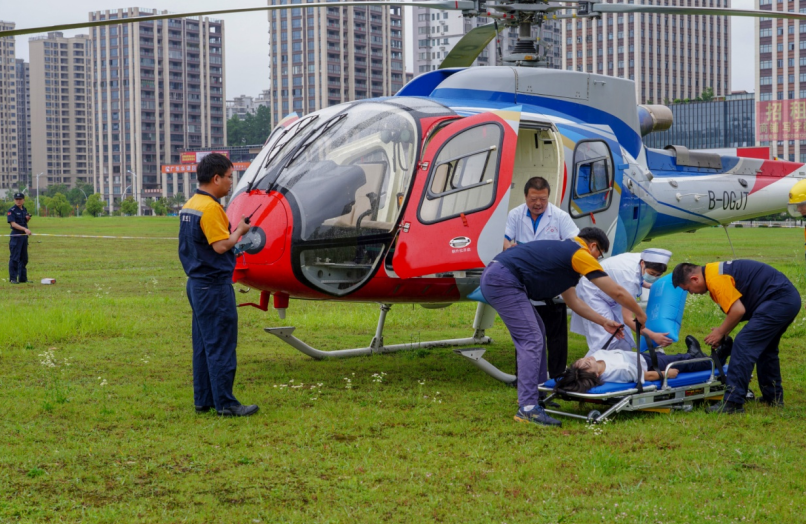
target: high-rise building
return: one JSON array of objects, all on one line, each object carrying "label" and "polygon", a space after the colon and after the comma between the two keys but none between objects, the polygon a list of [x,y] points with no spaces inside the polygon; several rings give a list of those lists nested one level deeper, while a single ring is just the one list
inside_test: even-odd
[{"label": "high-rise building", "polygon": [[[0,194],[4,194],[19,187],[17,131],[17,119],[15,47],[15,41],[13,37],[2,37],[0,41]],[[0,21],[0,30],[13,30],[16,25],[12,22]]]},{"label": "high-rise building", "polygon": [[206,18],[148,21],[136,22],[137,17],[155,14],[156,10],[137,8],[90,12],[90,20],[120,19],[122,24],[91,28],[92,54],[90,65],[92,84],[92,114],[95,186],[111,207],[120,199],[132,194],[142,203],[144,197],[170,196],[181,192],[188,198],[195,187],[195,173],[168,174],[160,172],[162,164],[179,164],[181,151],[197,148],[213,148],[224,145],[226,140],[224,71],[224,21]]},{"label": "high-rise building", "polygon": [[238,96],[231,100],[227,100],[226,108],[227,116],[227,120],[236,115],[241,119],[245,118],[247,114],[255,115],[259,107],[267,107],[271,109],[271,90],[263,90],[259,96],[255,97],[244,95]]},{"label": "high-rise building", "polygon": [[651,133],[643,137],[643,141],[646,146],[654,148],[663,148],[669,145],[679,145],[691,149],[706,149],[750,147],[755,145],[755,97],[753,93],[737,92],[722,98],[718,98],[708,101],[692,101],[688,103],[676,103],[669,106],[673,115],[673,125],[669,130]]},{"label": "high-rise building", "polygon": [[60,32],[52,32],[45,35],[29,38],[31,116],[31,170],[33,174],[44,173],[39,181],[40,190],[52,184],[64,184],[71,188],[76,182],[92,183],[90,136],[91,132],[89,106],[89,53],[91,44],[86,34],[67,38]]},{"label": "high-rise building", "polygon": [[[418,7],[414,9],[414,20],[412,34],[415,46],[413,65],[415,76],[438,69],[442,61],[465,34],[479,26],[492,23],[494,19],[485,17],[464,18],[460,12]],[[543,24],[541,32],[535,25],[532,30],[532,36],[536,39],[539,35],[544,46],[541,50],[548,62],[548,67],[560,68],[562,64],[560,57],[560,25],[554,21],[547,21]],[[496,39],[495,39],[482,51],[474,62],[472,66],[502,65]],[[500,32],[501,54],[505,55],[512,52],[518,39],[518,28],[507,28]]]},{"label": "high-rise building", "polygon": [[[635,81],[636,95],[640,103],[668,103],[676,100],[694,99],[710,87],[716,97],[730,94],[730,25],[728,16],[700,15],[677,15],[633,13],[629,14],[604,14],[600,17],[562,20],[562,54],[566,69],[631,79]],[[642,4],[651,5],[701,7],[730,7],[730,0],[647,0]],[[633,0],[614,2],[607,3],[633,3]]]},{"label": "high-rise building", "polygon": [[16,59],[16,87],[17,109],[17,134],[18,146],[17,150],[18,172],[21,181],[30,188],[32,183],[31,123],[30,102],[30,92],[29,63],[21,59]]},{"label": "high-rise building", "polygon": [[[806,22],[765,18],[757,18],[755,23],[758,46],[756,82],[756,137],[760,145],[772,147],[773,155],[784,160],[806,162]],[[797,8],[801,14],[806,12],[806,3],[776,3],[771,0],[756,0],[756,9],[791,12]]]},{"label": "high-rise building", "polygon": [[[304,114],[344,102],[373,97],[389,96],[401,89],[404,83],[403,8],[370,5],[363,7],[341,7],[335,1],[330,7],[299,7],[269,11],[270,77],[272,92],[272,127],[286,115],[292,112]],[[268,0],[269,5],[285,4],[287,0]]]}]

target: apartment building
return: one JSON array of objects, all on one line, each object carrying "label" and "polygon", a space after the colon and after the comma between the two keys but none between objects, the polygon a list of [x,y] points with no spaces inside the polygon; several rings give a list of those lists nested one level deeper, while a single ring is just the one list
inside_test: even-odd
[{"label": "apartment building", "polygon": [[[302,4],[288,9],[273,10],[268,13],[269,26],[272,127],[286,115],[292,112],[304,114],[344,102],[368,98],[394,95],[404,84],[404,50],[403,39],[404,23],[401,7],[373,6],[340,7],[335,1],[331,7],[306,7]],[[268,0],[270,5],[286,4],[286,0]]]},{"label": "apartment building", "polygon": [[121,24],[91,28],[92,54],[90,65],[92,96],[93,156],[96,191],[101,193],[111,209],[121,199],[133,195],[141,204],[146,197],[170,196],[181,192],[187,199],[195,189],[195,173],[161,173],[162,164],[179,164],[181,151],[199,148],[216,148],[224,145],[226,140],[225,101],[224,21],[207,18],[137,21],[137,17],[168,12],[139,8],[90,12],[90,20],[121,20]]},{"label": "apartment building", "polygon": [[64,184],[71,188],[76,182],[92,183],[91,156],[91,120],[89,110],[89,55],[91,43],[87,34],[67,38],[60,32],[51,32],[44,36],[29,38],[30,75],[31,121],[31,171],[34,176],[43,172],[38,182],[40,191],[52,184]]},{"label": "apartment building", "polygon": [[[19,185],[18,159],[16,71],[15,54],[15,41],[13,37],[2,37],[0,41],[0,196],[17,189]],[[14,22],[0,21],[0,30],[12,30],[16,27]]]},{"label": "apartment building", "polygon": [[[757,64],[756,81],[756,135],[759,145],[772,146],[773,155],[783,160],[806,162],[806,23],[790,20],[779,20],[768,18],[756,19]],[[756,9],[806,13],[806,2],[756,0]]]},{"label": "apartment building", "polygon": [[33,182],[31,172],[32,168],[31,137],[30,92],[29,62],[25,62],[24,59],[17,59],[15,64],[17,111],[17,154],[19,179],[22,183],[30,187]]},{"label": "apartment building", "polygon": [[242,120],[249,114],[255,115],[259,107],[267,107],[271,109],[271,90],[264,90],[256,97],[241,95],[231,100],[227,100],[226,106],[227,120],[236,115]]},{"label": "apartment building", "polygon": [[[635,81],[636,96],[640,103],[660,103],[695,98],[710,87],[716,97],[730,94],[730,22],[728,16],[702,15],[633,14],[604,14],[599,19],[588,18],[562,20],[562,53],[565,69],[631,79]],[[704,7],[730,7],[730,0],[644,0],[641,4],[650,5]],[[622,3],[633,4],[634,0],[614,2],[606,0],[610,3]]]}]

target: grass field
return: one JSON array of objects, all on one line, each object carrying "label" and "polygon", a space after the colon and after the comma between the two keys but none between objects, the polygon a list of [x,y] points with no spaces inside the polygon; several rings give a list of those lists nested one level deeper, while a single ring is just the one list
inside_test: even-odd
[{"label": "grass field", "polygon": [[[378,306],[291,301],[287,320],[249,307],[240,310],[236,395],[243,403],[258,403],[262,411],[255,417],[237,420],[195,414],[192,400],[190,314],[174,240],[146,239],[125,240],[36,236],[30,239],[30,278],[55,277],[57,285],[12,286],[0,281],[4,317],[0,325],[0,400],[0,522],[323,522],[585,523],[802,522],[806,493],[806,355],[806,319],[802,314],[783,340],[781,356],[787,405],[783,411],[752,405],[744,417],[709,416],[700,407],[691,413],[622,415],[601,427],[566,419],[561,430],[542,429],[513,422],[517,392],[491,379],[446,348],[327,362],[312,361],[262,331],[265,326],[295,325],[299,336],[322,350],[363,346],[373,337]],[[438,310],[396,305],[388,315],[386,343],[469,336],[475,307],[470,303]],[[737,258],[755,258],[785,271],[802,293],[806,287],[802,229],[731,229]],[[37,233],[174,237],[176,218],[109,218],[105,219],[35,219],[31,225]],[[673,264],[685,260],[703,262],[733,258],[723,230],[712,229],[658,239],[646,244],[674,250]],[[708,297],[691,297],[682,332],[702,337],[723,318]],[[514,348],[499,319],[486,358],[508,372],[514,369]],[[571,335],[570,357],[584,355],[583,338]],[[255,301],[255,292],[237,298]]]}]

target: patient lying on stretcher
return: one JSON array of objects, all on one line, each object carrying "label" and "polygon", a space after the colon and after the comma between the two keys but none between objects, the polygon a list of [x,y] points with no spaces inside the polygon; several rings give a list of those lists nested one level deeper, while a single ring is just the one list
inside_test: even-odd
[{"label": "patient lying on stretcher", "polygon": [[[555,390],[583,393],[606,382],[630,383],[638,381],[637,357],[635,352],[623,350],[598,350],[586,357],[575,361],[556,382]],[[685,338],[689,350],[685,353],[668,355],[664,354],[657,354],[657,371],[650,370],[652,366],[650,354],[641,353],[641,382],[662,380],[664,371],[670,363],[698,359],[708,358],[701,350],[700,345],[694,337],[689,336]],[[711,362],[701,361],[677,366],[668,371],[668,378],[675,378],[680,373],[711,370]],[[732,348],[732,340],[728,336],[715,355],[724,366]]]}]

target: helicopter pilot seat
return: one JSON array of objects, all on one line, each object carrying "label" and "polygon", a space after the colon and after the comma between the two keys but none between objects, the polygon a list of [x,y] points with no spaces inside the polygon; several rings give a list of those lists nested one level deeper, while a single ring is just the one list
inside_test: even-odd
[{"label": "helicopter pilot seat", "polygon": [[367,164],[358,164],[354,166],[363,170],[367,182],[358,188],[355,194],[354,201],[350,211],[340,216],[325,220],[322,225],[329,226],[351,228],[360,227],[388,231],[392,229],[393,224],[376,220],[381,204],[381,194],[383,183],[387,169],[387,163],[371,163]]}]

